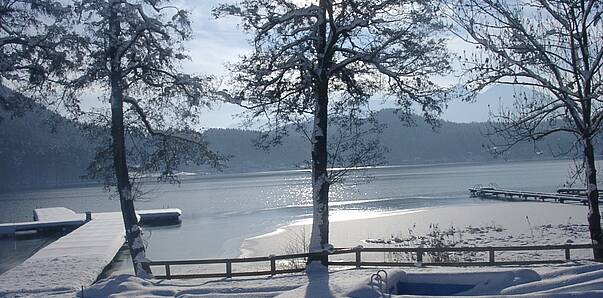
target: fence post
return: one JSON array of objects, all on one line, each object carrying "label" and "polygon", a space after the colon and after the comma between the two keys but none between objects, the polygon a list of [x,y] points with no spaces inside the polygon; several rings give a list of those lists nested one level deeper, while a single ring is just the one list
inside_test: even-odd
[{"label": "fence post", "polygon": [[489,251],[489,262],[490,264],[494,264],[495,262],[495,256],[494,251],[495,250],[491,249]]},{"label": "fence post", "polygon": [[417,257],[417,263],[418,263],[420,267],[423,261],[423,250],[420,248],[419,247],[416,251]]},{"label": "fence post", "polygon": [[570,256],[570,249],[571,248],[567,247],[565,249],[565,260],[568,261],[569,261],[571,257]]},{"label": "fence post", "polygon": [[355,258],[356,258],[355,262],[356,264],[356,268],[360,268],[361,266],[361,252],[363,248],[363,246],[359,245],[354,248],[355,254]]},{"label": "fence post", "polygon": [[165,264],[165,271],[166,277],[167,279],[171,279],[170,265],[169,264]]},{"label": "fence post", "polygon": [[226,276],[227,278],[231,278],[232,276],[232,264],[231,260],[227,259],[229,260],[226,260]]},{"label": "fence post", "polygon": [[270,264],[271,270],[270,268],[271,274],[271,276],[274,276],[276,273],[276,267],[275,256],[276,255],[272,254],[270,255],[269,256],[270,260]]}]

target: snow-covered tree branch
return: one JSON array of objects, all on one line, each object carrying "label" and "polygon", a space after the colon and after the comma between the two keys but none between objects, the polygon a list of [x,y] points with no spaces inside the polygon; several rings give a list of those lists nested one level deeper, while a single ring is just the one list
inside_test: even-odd
[{"label": "snow-covered tree branch", "polygon": [[[523,141],[538,140],[557,132],[572,133],[580,142],[584,159],[589,202],[589,222],[593,244],[603,244],[603,236],[601,232],[594,150],[594,136],[600,131],[603,114],[601,102],[603,95],[603,77],[601,73],[603,50],[603,23],[601,19],[603,6],[599,1],[587,0],[524,0],[509,2],[498,0],[468,0],[450,4],[451,17],[458,26],[458,36],[478,46],[481,51],[465,59],[463,67],[467,70],[468,87],[475,92],[493,84],[505,84],[529,86],[535,91],[531,94],[518,94],[514,106],[495,115],[496,133],[505,135],[512,145]],[[593,254],[597,260],[603,258],[603,249],[596,248]]]},{"label": "snow-covered tree branch", "polygon": [[[136,164],[135,174],[148,171],[159,172],[161,180],[175,181],[175,168],[185,163],[207,163],[218,167],[225,158],[211,150],[200,133],[196,131],[202,109],[209,106],[212,95],[211,77],[185,74],[180,71],[181,63],[188,59],[182,45],[184,41],[190,38],[190,23],[187,12],[170,5],[168,1],[134,0],[130,1],[114,0],[99,1],[80,0],[73,3],[81,27],[78,33],[84,42],[85,53],[77,71],[72,72],[61,86],[65,91],[60,95],[64,99],[74,103],[85,92],[101,93],[100,98],[110,101],[110,114],[111,140],[97,153],[96,158],[89,168],[91,177],[101,177],[110,185],[115,186],[119,194],[127,239],[137,276],[151,275],[133,202],[137,192],[131,182],[131,167],[127,163]],[[89,121],[101,126],[106,121],[94,122],[97,112]],[[130,137],[130,146],[126,146],[126,137]],[[141,142],[145,142],[144,146],[136,146]]]},{"label": "snow-covered tree branch", "polygon": [[[363,136],[355,133],[356,144],[348,136],[345,147],[327,147],[329,121],[350,116],[354,119],[346,124],[349,132],[361,132],[351,127],[362,113],[350,113],[351,110],[365,111],[372,96],[381,96],[395,100],[399,107],[400,116],[407,119],[417,106],[428,121],[434,121],[442,111],[446,91],[432,81],[432,76],[446,73],[449,69],[448,58],[443,39],[435,36],[445,28],[438,18],[440,12],[438,6],[430,1],[408,1],[390,0],[368,1],[346,0],[294,1],[244,0],[235,5],[222,5],[215,10],[216,16],[233,16],[241,18],[243,29],[252,34],[253,52],[231,66],[233,77],[232,97],[249,109],[250,118],[269,118],[266,130],[276,143],[287,133],[289,127],[306,114],[311,115],[313,124],[309,135],[312,148],[312,174],[314,218],[309,251],[316,252],[330,249],[328,233],[328,196],[330,181],[327,168],[341,162],[344,166],[369,164],[376,155],[368,151],[378,150],[375,143],[366,143],[360,147]],[[346,157],[346,161],[329,158],[329,153],[337,152],[341,158],[343,148],[355,153]],[[319,260],[310,260],[309,269],[320,263],[326,268],[327,260],[323,258]]]},{"label": "snow-covered tree branch", "polygon": [[56,82],[62,80],[75,67],[80,54],[78,46],[80,39],[70,31],[73,21],[73,12],[70,6],[61,1],[47,0],[34,1],[30,0],[1,0],[0,8],[0,88],[8,88],[14,91],[0,92],[0,106],[5,110],[18,114],[31,107],[32,100],[44,104],[48,103],[50,96],[56,89]]}]

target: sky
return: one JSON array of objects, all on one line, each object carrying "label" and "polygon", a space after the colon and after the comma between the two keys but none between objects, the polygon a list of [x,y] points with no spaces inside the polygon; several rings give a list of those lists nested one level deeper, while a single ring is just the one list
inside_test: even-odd
[{"label": "sky", "polygon": [[[238,19],[231,17],[215,20],[210,11],[220,3],[233,2],[232,0],[205,0],[201,1],[195,0],[178,0],[173,3],[179,7],[186,9],[191,12],[193,39],[186,44],[191,60],[183,66],[185,72],[203,74],[222,75],[226,73],[225,63],[236,62],[241,55],[249,51],[248,40],[249,36],[242,32],[238,26]],[[454,101],[449,104],[449,108],[443,113],[443,119],[455,122],[470,122],[487,120],[490,101],[478,101],[474,103],[463,103]],[[240,120],[234,116],[243,111],[239,106],[225,103],[219,103],[214,105],[212,109],[204,112],[201,123],[204,128],[217,127],[226,127],[231,128],[240,127]],[[454,52],[460,52],[473,48],[458,39],[449,41],[449,49]],[[458,79],[451,76],[442,80],[449,84],[458,83]]]}]

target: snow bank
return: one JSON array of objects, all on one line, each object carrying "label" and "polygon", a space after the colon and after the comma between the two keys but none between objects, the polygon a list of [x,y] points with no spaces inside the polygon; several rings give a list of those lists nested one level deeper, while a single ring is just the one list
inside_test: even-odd
[{"label": "snow bank", "polygon": [[[182,280],[178,281],[168,280],[145,280],[128,275],[120,275],[101,281],[85,290],[85,297],[217,297],[221,296],[236,297],[279,297],[283,298],[312,297],[380,297],[379,285],[371,284],[371,277],[378,269],[346,269],[322,275],[308,276],[304,274],[296,274],[271,277],[221,279],[214,280],[204,279]],[[398,281],[410,283],[431,283],[435,288],[439,284],[459,283],[473,286],[473,288],[457,295],[487,297],[501,295],[510,295],[528,297],[595,297],[603,294],[603,282],[600,277],[603,273],[603,265],[597,264],[574,265],[568,269],[566,265],[550,266],[540,266],[527,269],[499,268],[417,268],[388,270],[388,278],[387,288],[394,290]],[[426,297],[415,295],[407,295],[406,297]],[[402,297],[395,294],[391,297]]]}]

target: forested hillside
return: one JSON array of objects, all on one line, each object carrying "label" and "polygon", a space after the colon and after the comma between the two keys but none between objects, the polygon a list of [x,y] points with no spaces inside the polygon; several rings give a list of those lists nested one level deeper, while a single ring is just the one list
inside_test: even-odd
[{"label": "forested hillside", "polygon": [[[33,112],[27,112],[21,117],[13,117],[5,112],[0,112],[3,119],[0,123],[0,186],[2,190],[27,187],[49,187],[74,183],[92,182],[80,178],[85,175],[88,164],[94,155],[94,139],[87,138],[77,124],[61,118],[42,108],[38,108]],[[391,110],[382,110],[376,117],[386,125],[380,140],[390,150],[386,155],[387,164],[394,165],[399,164],[480,161],[491,160],[495,158],[484,146],[490,143],[483,133],[488,130],[486,123],[474,123],[464,124],[444,122],[436,129],[417,119],[415,126],[405,126]],[[303,167],[309,158],[310,147],[305,138],[294,133],[284,139],[282,144],[267,151],[254,147],[254,140],[259,136],[257,132],[238,129],[210,129],[204,133],[212,148],[230,157],[224,172],[239,172],[296,168]],[[562,152],[561,148],[567,148],[570,143],[570,138],[558,135],[535,147],[530,144],[521,145],[499,158],[512,160],[557,158],[556,153]],[[201,170],[205,173],[211,169],[186,168],[187,171]],[[102,130],[96,129],[95,135]]]}]

